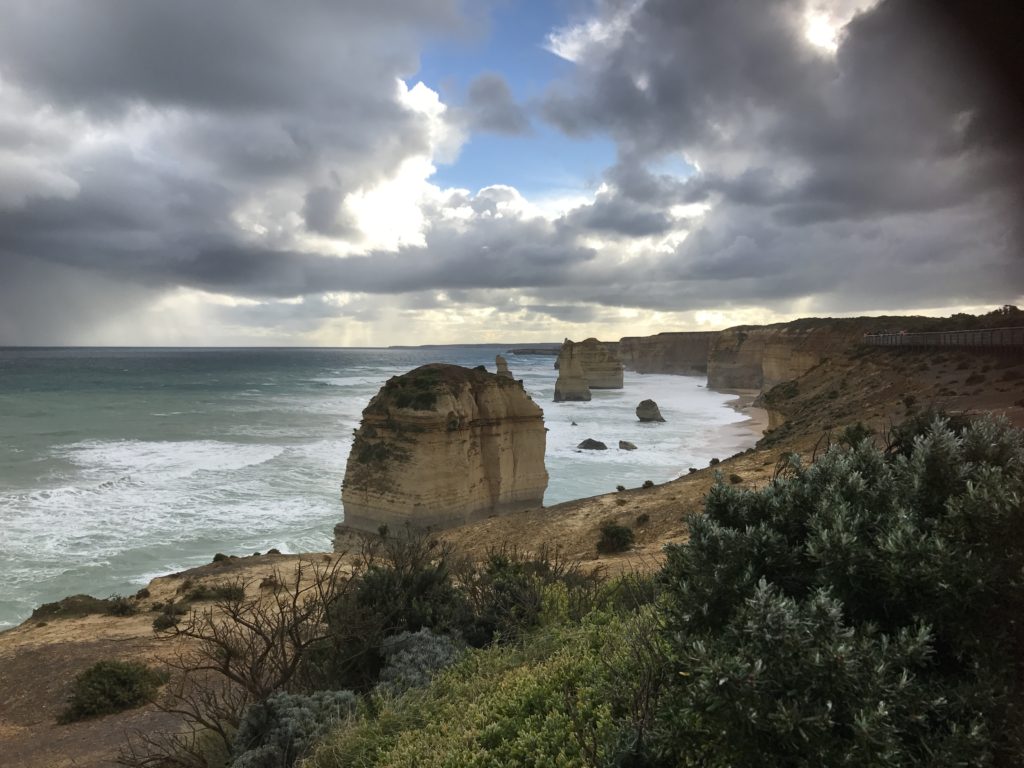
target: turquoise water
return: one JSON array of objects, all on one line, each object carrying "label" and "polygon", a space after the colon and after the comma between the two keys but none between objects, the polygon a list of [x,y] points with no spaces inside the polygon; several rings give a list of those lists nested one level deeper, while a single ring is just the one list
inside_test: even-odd
[{"label": "turquoise water", "polygon": [[[388,377],[436,360],[494,370],[494,358],[505,346],[416,349],[0,349],[0,573],[0,628],[20,622],[39,604],[81,591],[101,596],[131,593],[155,576],[209,562],[214,553],[246,554],[275,547],[284,552],[328,551],[334,524],[341,520],[340,488],[351,439],[363,408]],[[612,491],[617,483],[635,487],[648,478],[658,483],[751,445],[754,437],[737,425],[745,419],[725,405],[730,396],[706,390],[702,378],[627,374],[625,390],[595,391],[592,403],[551,403],[556,375],[552,357],[507,355],[512,371],[544,410],[548,433],[547,466],[551,476],[546,504]],[[633,412],[638,401],[654,397],[668,421],[658,425],[638,423]],[[574,447],[587,436],[604,441],[613,449],[606,452],[577,452]],[[620,438],[636,443],[638,451],[614,450]]]}]

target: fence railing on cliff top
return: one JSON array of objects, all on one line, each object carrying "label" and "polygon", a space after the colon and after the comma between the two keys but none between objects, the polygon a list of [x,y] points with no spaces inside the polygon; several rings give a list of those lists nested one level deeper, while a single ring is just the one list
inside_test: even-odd
[{"label": "fence railing on cliff top", "polygon": [[954,347],[966,349],[981,349],[1018,354],[1024,354],[1024,327],[1003,328],[957,331],[916,332],[885,332],[866,334],[862,337],[862,343],[877,346],[914,348],[927,347]]}]

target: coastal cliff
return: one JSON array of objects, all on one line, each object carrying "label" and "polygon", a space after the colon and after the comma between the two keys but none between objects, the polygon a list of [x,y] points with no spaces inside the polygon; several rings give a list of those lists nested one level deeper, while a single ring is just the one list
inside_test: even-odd
[{"label": "coastal cliff", "polygon": [[567,339],[563,343],[556,365],[559,372],[555,385],[554,402],[577,401],[591,401],[591,394],[587,380],[584,375],[579,345]]},{"label": "coastal cliff", "polygon": [[798,378],[833,355],[849,351],[855,347],[866,326],[864,318],[845,320],[807,320],[769,326],[731,328],[716,334],[708,354],[708,387],[720,389],[761,389],[766,391],[781,383]]},{"label": "coastal cliff", "polygon": [[[589,338],[575,345],[587,385],[592,389],[623,389],[623,365],[618,356],[616,350],[617,344],[602,342],[595,338]],[[573,344],[567,340],[566,344]]]},{"label": "coastal cliff", "polygon": [[654,336],[642,337],[623,337],[618,344],[618,354],[626,369],[642,373],[658,373],[688,375],[701,375],[707,373],[709,349],[718,332],[665,332]]},{"label": "coastal cliff", "polygon": [[451,365],[430,364],[388,381],[365,409],[347,463],[342,496],[346,527],[375,532],[382,526],[447,527],[494,514],[541,506],[549,477],[543,463],[546,439],[542,410],[527,396],[520,383],[505,377]]}]

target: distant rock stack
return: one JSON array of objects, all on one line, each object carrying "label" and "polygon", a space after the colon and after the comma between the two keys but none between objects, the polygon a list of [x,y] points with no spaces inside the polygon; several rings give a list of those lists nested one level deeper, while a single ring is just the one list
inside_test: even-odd
[{"label": "distant rock stack", "polygon": [[504,378],[510,379],[514,379],[514,378],[508,367],[507,360],[501,355],[496,355],[496,361],[497,375]]},{"label": "distant rock stack", "polygon": [[642,422],[663,422],[665,421],[656,402],[650,399],[645,399],[639,403],[636,409],[636,416]]},{"label": "distant rock stack", "polygon": [[555,385],[554,402],[573,401],[591,401],[591,393],[584,375],[579,354],[578,346],[566,338],[563,344],[557,363],[559,373]]},{"label": "distant rock stack", "polygon": [[519,382],[494,374],[450,365],[430,364],[389,380],[365,409],[348,458],[342,494],[345,518],[343,527],[375,533],[384,524],[393,532],[407,523],[417,528],[445,527],[496,514],[541,506],[549,478],[544,463],[546,437],[542,411],[527,395]]},{"label": "distant rock stack", "polygon": [[616,344],[602,342],[595,338],[589,338],[576,345],[584,376],[589,387],[593,389],[623,389],[623,376],[624,366],[615,352]]}]

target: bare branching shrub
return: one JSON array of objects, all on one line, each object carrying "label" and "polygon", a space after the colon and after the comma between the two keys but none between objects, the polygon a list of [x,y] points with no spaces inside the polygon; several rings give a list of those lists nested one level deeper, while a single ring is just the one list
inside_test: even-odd
[{"label": "bare branching shrub", "polygon": [[249,583],[236,582],[211,605],[191,612],[177,624],[156,631],[175,648],[163,662],[174,672],[172,682],[157,705],[164,711],[181,717],[185,728],[179,733],[136,733],[121,753],[119,764],[137,767],[206,768],[211,754],[229,755],[234,736],[246,707],[276,692],[309,689],[307,655],[330,634],[326,613],[353,588],[356,580],[353,572],[342,568],[342,558],[325,561],[300,562],[293,572],[275,571],[273,579],[280,586],[273,590],[249,589]]}]

